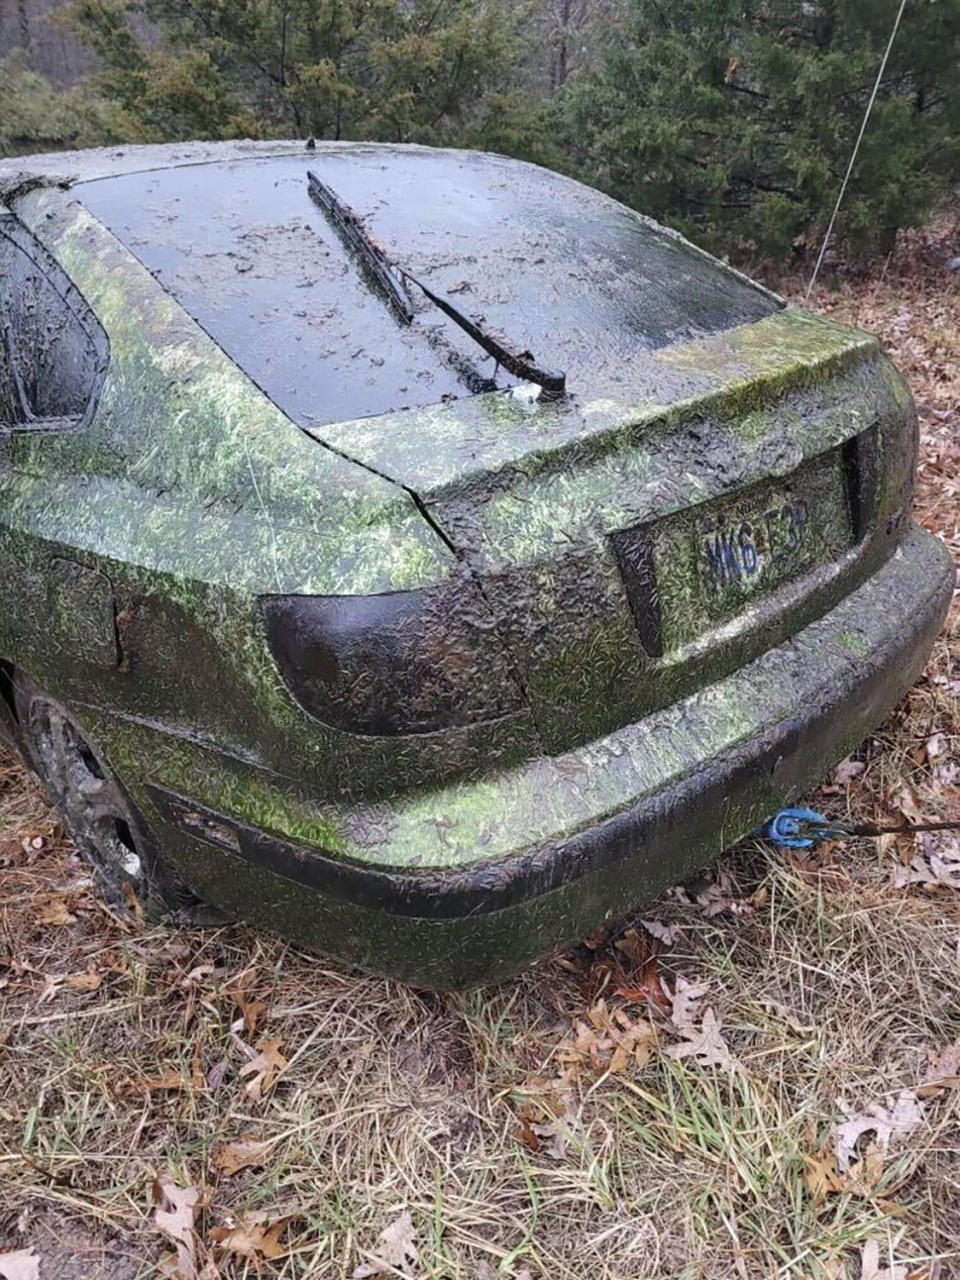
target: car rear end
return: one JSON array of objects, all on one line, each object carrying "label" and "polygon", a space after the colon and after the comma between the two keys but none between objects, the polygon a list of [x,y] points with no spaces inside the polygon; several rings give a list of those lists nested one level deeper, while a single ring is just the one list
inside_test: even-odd
[{"label": "car rear end", "polygon": [[[236,809],[196,807],[168,787],[154,790],[158,805],[172,824],[229,832],[230,854],[257,868],[257,901],[211,856],[195,862],[204,895],[297,938],[415,982],[444,988],[492,979],[626,911],[710,861],[811,785],[877,725],[919,674],[949,604],[955,571],[943,547],[909,518],[917,434],[906,385],[872,338],[791,309],[779,309],[755,323],[661,349],[654,358],[661,387],[686,387],[689,394],[639,411],[610,400],[579,408],[576,433],[563,440],[565,407],[534,405],[516,395],[492,408],[470,401],[418,414],[418,473],[404,473],[426,516],[466,566],[437,618],[401,596],[329,601],[265,597],[280,673],[310,715],[382,743],[440,742],[483,721],[529,716],[533,750],[396,793],[340,806],[335,824],[347,848],[325,851],[237,818]],[[351,668],[351,628],[337,626],[347,608],[379,612],[388,638],[398,613],[406,620],[405,644],[368,642],[360,668]],[[361,442],[367,466],[399,470],[396,419],[367,422]],[[433,703],[424,673],[444,663],[418,665],[417,648],[453,659],[453,684]],[[350,424],[322,429],[336,447],[362,447]],[[392,718],[373,726],[363,687]],[[448,467],[452,438],[462,459],[469,443],[471,468]],[[403,710],[403,690],[419,690],[425,699]]]},{"label": "car rear end", "polygon": [[[137,326],[150,344],[149,360],[123,334],[128,308],[107,318],[119,424],[125,391],[155,377],[161,433],[131,421],[107,441],[141,491],[170,471],[171,440],[191,444],[197,429],[190,380],[166,378],[190,350],[219,383],[221,359],[250,384],[210,415],[243,445],[200,476],[206,487],[193,541],[124,551],[133,568],[150,553],[121,636],[125,665],[85,698],[83,727],[101,744],[189,886],[213,904],[322,950],[423,985],[450,988],[495,978],[627,911],[707,862],[817,780],[880,721],[919,673],[949,603],[955,572],[942,546],[909,519],[917,432],[908,389],[872,338],[790,307],[652,224],[568,180],[498,158],[400,148],[336,146],[303,155],[287,151],[92,179],[76,188],[85,212],[62,246],[94,295],[106,252],[113,280],[138,268],[109,232],[164,281],[164,292],[138,276]],[[559,400],[504,372],[421,301],[403,329],[307,194],[307,165],[364,220],[384,254],[540,363],[567,375]],[[223,475],[245,484],[253,445],[269,463],[235,515]],[[185,502],[194,472],[177,463],[176,494]],[[83,258],[97,218],[105,243]],[[181,306],[176,324],[148,316]]]}]

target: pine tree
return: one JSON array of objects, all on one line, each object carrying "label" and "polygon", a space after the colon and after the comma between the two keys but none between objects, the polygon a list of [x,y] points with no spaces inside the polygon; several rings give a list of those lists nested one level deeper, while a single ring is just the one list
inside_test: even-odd
[{"label": "pine tree", "polygon": [[[496,0],[141,0],[71,0],[64,21],[104,61],[100,91],[119,104],[151,139],[294,135],[336,139],[342,137],[435,142],[454,136],[465,118],[510,66],[513,26],[509,6]],[[148,21],[149,39],[139,35],[138,13]]]},{"label": "pine tree", "polygon": [[[558,103],[558,123],[572,168],[632,204],[728,249],[776,254],[820,235],[835,201],[890,33],[900,0],[630,0],[624,25],[597,70],[577,81]],[[855,249],[889,249],[899,228],[919,221],[960,174],[960,0],[920,0],[907,6],[844,205],[837,232]]]}]

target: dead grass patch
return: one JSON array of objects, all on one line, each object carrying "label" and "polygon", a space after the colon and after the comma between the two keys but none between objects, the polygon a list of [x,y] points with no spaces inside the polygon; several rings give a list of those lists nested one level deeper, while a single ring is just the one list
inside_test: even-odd
[{"label": "dead grass patch", "polygon": [[[863,839],[796,856],[747,843],[689,892],[669,894],[640,914],[655,927],[598,939],[490,991],[431,996],[348,970],[249,930],[136,931],[102,904],[35,786],[12,760],[0,767],[0,1250],[34,1249],[43,1280],[93,1275],[109,1280],[171,1275],[178,1251],[182,1275],[308,1277],[412,1276],[432,1280],[638,1280],[642,1277],[940,1278],[960,1276],[960,1094],[947,1049],[960,1041],[960,894],[946,887],[894,886],[894,868],[910,851]],[[908,239],[880,282],[842,282],[817,305],[880,331],[914,382],[924,427],[919,499],[922,517],[960,557],[959,282],[942,271],[947,246],[930,233]],[[914,806],[934,817],[960,817],[958,610],[918,686],[861,752],[815,799],[835,815],[871,822]],[[677,1054],[699,1038],[722,1044],[728,1066],[703,1053]],[[841,1168],[838,1130],[868,1126]]]}]

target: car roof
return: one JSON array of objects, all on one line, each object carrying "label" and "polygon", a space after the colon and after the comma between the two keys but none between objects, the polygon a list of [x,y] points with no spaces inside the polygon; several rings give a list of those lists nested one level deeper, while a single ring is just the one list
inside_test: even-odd
[{"label": "car roof", "polygon": [[761,319],[778,308],[777,300],[678,237],[594,190],[537,166],[480,153],[392,145],[322,144],[254,147],[229,144],[136,148],[39,159],[33,170],[76,184],[73,195],[144,263],[180,304],[289,416],[306,428],[425,405],[518,381],[418,290],[410,288],[414,322],[402,323],[355,249],[307,191],[310,170],[353,212],[390,261],[502,339],[504,344],[565,375],[571,395],[622,394],[638,362],[658,348]]}]

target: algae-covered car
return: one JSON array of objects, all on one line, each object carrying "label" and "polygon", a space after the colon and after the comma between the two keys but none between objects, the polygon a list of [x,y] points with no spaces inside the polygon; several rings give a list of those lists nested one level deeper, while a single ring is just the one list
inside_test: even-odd
[{"label": "algae-covered car", "polygon": [[954,571],[941,545],[910,522],[916,424],[908,390],[873,338],[784,303],[647,219],[562,176],[492,156],[409,147],[342,144],[200,144],[16,158],[0,165],[0,633],[6,733],[39,772],[108,896],[172,919],[196,919],[202,902],[373,969],[442,988],[493,978],[593,928],[703,865],[854,748],[917,676],[949,603]]}]

